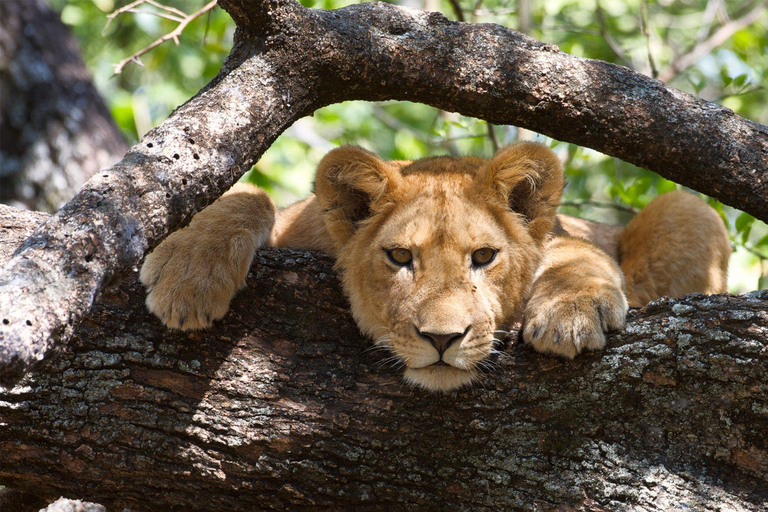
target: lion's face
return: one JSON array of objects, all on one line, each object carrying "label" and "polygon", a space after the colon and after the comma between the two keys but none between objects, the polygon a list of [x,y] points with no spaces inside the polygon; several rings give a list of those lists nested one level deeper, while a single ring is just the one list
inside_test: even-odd
[{"label": "lion's face", "polygon": [[405,378],[410,382],[432,390],[452,389],[470,382],[477,376],[478,366],[491,354],[494,347],[494,331],[514,317],[539,259],[538,249],[518,219],[510,219],[506,226],[468,196],[451,191],[449,185],[438,178],[406,201],[396,205],[380,224],[367,226],[344,249],[348,254],[339,254],[345,285],[358,326],[378,343],[387,347],[406,368]]},{"label": "lion's face", "polygon": [[[498,341],[497,332],[517,320],[540,259],[540,245],[551,227],[562,184],[562,174],[556,165],[554,193],[540,177],[549,175],[540,160],[532,160],[528,154],[541,152],[548,158],[552,153],[540,146],[522,145],[511,148],[491,160],[436,158],[413,162],[384,162],[357,148],[340,148],[347,155],[318,170],[317,195],[326,210],[326,224],[336,243],[337,261],[353,314],[361,330],[393,353],[393,360],[404,365],[406,381],[433,391],[448,391],[475,381]],[[554,206],[541,213],[540,203],[548,203],[554,198]],[[515,161],[513,177],[509,172],[509,158]]]}]

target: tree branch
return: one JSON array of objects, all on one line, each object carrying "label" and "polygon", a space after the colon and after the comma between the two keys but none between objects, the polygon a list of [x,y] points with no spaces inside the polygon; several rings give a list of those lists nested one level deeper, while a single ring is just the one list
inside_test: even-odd
[{"label": "tree branch", "polygon": [[[192,333],[168,332],[144,309],[143,292],[134,274],[104,295],[77,329],[68,350],[0,397],[0,483],[50,501],[64,495],[101,503],[111,510],[247,510],[311,508],[341,510],[526,510],[711,508],[712,504],[739,510],[761,510],[768,502],[768,386],[768,291],[742,296],[697,296],[657,302],[630,314],[627,330],[610,338],[607,350],[568,362],[538,354],[514,341],[479,386],[446,396],[426,393],[402,385],[398,371],[379,364],[383,356],[368,350],[350,315],[330,259],[309,253],[269,249],[258,252],[245,289],[235,298],[231,312],[213,330]],[[14,230],[0,228],[0,247],[18,242],[38,219],[32,214],[0,207],[0,226],[15,225]]]},{"label": "tree branch", "polygon": [[345,100],[406,100],[420,102],[500,124],[513,124],[563,140],[587,146],[647,168],[768,221],[768,127],[741,118],[728,109],[697,99],[625,68],[598,61],[577,58],[503,27],[452,22],[440,15],[379,3],[356,5],[335,11],[308,10],[291,0],[256,1],[220,0],[238,24],[236,43],[219,76],[157,128],[149,132],[114,168],[97,174],[74,199],[26,240],[0,274],[0,382],[13,383],[24,371],[65,343],[76,325],[107,286],[137,266],[146,252],[230,187],[293,121],[323,106]]}]

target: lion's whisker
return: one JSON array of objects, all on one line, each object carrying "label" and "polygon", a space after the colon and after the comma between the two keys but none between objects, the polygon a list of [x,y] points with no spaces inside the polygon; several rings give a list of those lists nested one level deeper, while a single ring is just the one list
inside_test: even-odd
[{"label": "lion's whisker", "polygon": [[387,353],[391,350],[390,346],[379,345],[375,345],[367,348],[363,351],[364,354],[368,354],[376,352],[382,352]]},{"label": "lion's whisker", "polygon": [[393,355],[379,361],[374,365],[377,367],[382,367],[387,366],[393,368],[401,368],[406,364],[402,357],[398,355]]},{"label": "lion's whisker", "polygon": [[470,384],[475,385],[475,384],[479,384],[483,389],[487,391],[488,388],[486,387],[485,383],[480,374],[476,374],[478,375],[473,376],[471,380],[470,379]]},{"label": "lion's whisker", "polygon": [[489,371],[487,372],[492,372],[500,368],[500,366],[494,362],[486,359],[477,363],[477,366],[484,370]]}]

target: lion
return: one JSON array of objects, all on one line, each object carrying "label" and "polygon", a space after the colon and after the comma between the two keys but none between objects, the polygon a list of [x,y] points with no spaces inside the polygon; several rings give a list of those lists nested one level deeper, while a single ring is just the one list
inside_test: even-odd
[{"label": "lion", "polygon": [[284,209],[277,209],[265,191],[242,182],[193,218],[190,225],[170,235],[145,259],[139,278],[149,292],[145,304],[167,327],[186,330],[206,328],[224,316],[236,291],[243,286],[256,249],[265,245],[322,251],[332,256],[359,330],[389,350],[405,368],[404,379],[411,385],[443,393],[478,381],[490,357],[498,352],[501,335],[520,321],[522,340],[538,351],[571,359],[582,352],[603,349],[607,333],[624,327],[628,306],[638,307],[661,296],[678,296],[694,292],[724,293],[731,247],[723,222],[712,208],[692,194],[678,190],[656,198],[622,229],[556,214],[564,187],[564,174],[557,156],[542,144],[522,143],[501,149],[491,159],[440,156],[413,161],[385,161],[367,150],[346,145],[329,152],[318,165],[313,195]]}]

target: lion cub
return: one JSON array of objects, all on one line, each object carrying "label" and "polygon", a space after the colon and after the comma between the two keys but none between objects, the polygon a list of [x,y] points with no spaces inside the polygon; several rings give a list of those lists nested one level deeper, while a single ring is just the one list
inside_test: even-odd
[{"label": "lion cub", "polygon": [[139,277],[148,290],[147,307],[170,327],[184,330],[205,328],[224,315],[235,292],[243,285],[256,248],[267,245],[320,250],[333,255],[358,328],[403,361],[406,381],[432,391],[449,391],[477,380],[482,363],[494,352],[497,332],[523,320],[522,338],[538,351],[572,358],[583,351],[603,348],[606,332],[623,328],[628,304],[636,307],[663,295],[679,295],[693,292],[716,293],[725,291],[730,244],[722,222],[713,210],[693,195],[677,191],[656,199],[622,230],[556,215],[564,184],[562,167],[553,152],[539,144],[525,143],[501,149],[492,159],[439,157],[413,161],[385,161],[358,147],[341,147],[329,153],[318,166],[314,195],[283,210],[277,210],[263,190],[241,183],[196,216],[188,227],[172,234],[146,258]]}]

